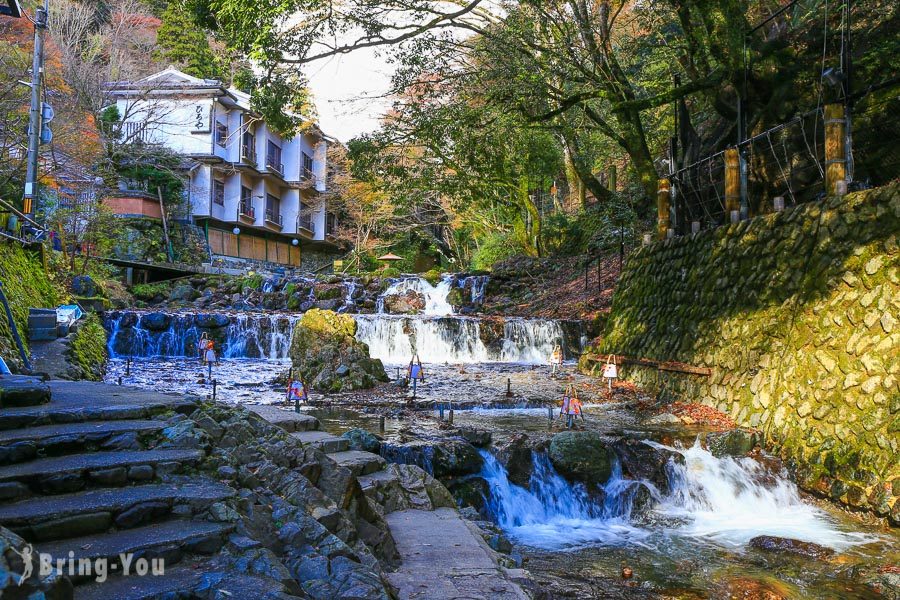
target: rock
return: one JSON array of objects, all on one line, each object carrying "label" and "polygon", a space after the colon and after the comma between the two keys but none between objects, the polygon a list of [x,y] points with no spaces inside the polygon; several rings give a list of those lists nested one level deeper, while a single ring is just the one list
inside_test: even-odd
[{"label": "rock", "polygon": [[497,447],[496,454],[497,460],[506,468],[510,482],[525,488],[529,488],[531,476],[533,472],[533,450],[528,436],[524,434],[516,434],[509,440]]},{"label": "rock", "polygon": [[446,440],[434,446],[434,451],[432,459],[433,473],[435,477],[439,478],[443,477],[473,474],[480,472],[483,465],[483,459],[476,449],[470,443],[454,440]]},{"label": "rock", "polygon": [[173,288],[169,296],[169,301],[176,301],[189,302],[200,296],[199,293],[189,284],[181,284]]},{"label": "rock", "polygon": [[808,558],[822,560],[834,555],[834,550],[830,548],[813,543],[794,539],[763,535],[752,538],[749,542],[750,547],[768,552],[799,555]]},{"label": "rock", "polygon": [[392,294],[384,298],[384,312],[391,314],[417,314],[424,310],[426,303],[425,297],[421,294],[413,290],[408,291],[400,294]]},{"label": "rock", "polygon": [[661,492],[666,494],[669,490],[669,483],[667,475],[667,465],[672,461],[680,464],[684,462],[684,457],[679,453],[651,446],[639,440],[623,438],[616,441],[612,447],[620,462],[625,473],[634,479],[648,482],[654,485]]},{"label": "rock", "polygon": [[[38,561],[39,557],[36,551],[30,553],[26,552],[30,547],[22,538],[5,528],[0,527],[0,571],[3,575],[0,579],[0,598],[21,599],[28,598],[67,599],[73,597],[73,586],[67,577],[58,573],[55,569],[49,574],[42,574]],[[22,556],[28,556],[31,563],[27,569]],[[19,580],[25,572],[31,573],[27,579]]]},{"label": "rock", "polygon": [[363,429],[355,428],[343,433],[342,436],[350,441],[349,448],[352,450],[364,451],[379,454],[381,447],[381,440],[373,434]]},{"label": "rock", "polygon": [[550,443],[548,453],[551,462],[558,472],[565,477],[589,484],[603,484],[608,480],[611,473],[612,461],[611,453],[597,433],[585,431],[566,431],[553,436]]},{"label": "rock", "polygon": [[98,295],[98,287],[92,278],[88,275],[80,275],[73,278],[72,283],[72,291],[76,296],[85,297],[94,297]]},{"label": "rock", "polygon": [[127,473],[128,479],[135,481],[146,481],[152,479],[154,474],[153,466],[147,465],[138,465],[129,467]]},{"label": "rock", "polygon": [[290,352],[294,367],[313,388],[325,392],[371,388],[379,381],[387,381],[388,377],[380,360],[370,358],[367,345],[355,339],[356,323],[352,316],[314,309],[306,312],[294,331]]},{"label": "rock", "polygon": [[490,431],[478,429],[474,427],[460,427],[458,429],[459,433],[464,439],[477,448],[483,448],[491,444],[492,438],[492,434]]},{"label": "rock", "polygon": [[216,329],[226,327],[230,324],[230,318],[226,315],[219,313],[214,314],[200,314],[196,316],[196,323],[199,328]]},{"label": "rock", "polygon": [[116,527],[121,528],[131,528],[149,522],[157,517],[164,515],[169,512],[169,503],[161,501],[150,501],[140,503],[121,513],[115,520]]},{"label": "rock", "polygon": [[757,442],[756,436],[753,432],[743,429],[736,429],[728,431],[707,433],[705,441],[707,448],[712,455],[718,458],[725,456],[737,457],[744,456],[753,449]]},{"label": "rock", "polygon": [[156,332],[162,332],[167,330],[171,323],[171,316],[165,313],[156,312],[143,315],[140,320],[141,327],[148,330]]},{"label": "rock", "polygon": [[663,413],[647,419],[643,421],[643,425],[652,425],[656,426],[663,425],[681,425],[682,421],[680,418],[670,413]]},{"label": "rock", "polygon": [[456,500],[459,506],[463,507],[468,506],[473,508],[480,512],[484,511],[486,501],[490,495],[490,487],[486,480],[480,477],[474,476],[451,480],[446,486],[448,490]]},{"label": "rock", "polygon": [[0,375],[0,407],[8,407],[31,406],[50,402],[51,394],[50,387],[39,378],[16,375]]}]

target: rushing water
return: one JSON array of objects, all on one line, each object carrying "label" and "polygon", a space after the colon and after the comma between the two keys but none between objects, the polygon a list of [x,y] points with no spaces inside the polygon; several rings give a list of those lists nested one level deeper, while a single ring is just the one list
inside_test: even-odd
[{"label": "rushing water", "polygon": [[[497,362],[534,364],[546,363],[555,344],[580,349],[580,332],[567,334],[560,321],[509,318],[503,321],[501,330],[497,331],[495,324],[485,331],[482,320],[471,317],[408,317],[384,315],[354,315],[358,326],[356,338],[368,344],[371,356],[392,364],[404,364],[417,352],[424,363],[464,363]],[[295,325],[303,317],[299,314],[251,313],[177,313],[118,311],[107,314],[105,322],[109,335],[108,348],[112,357],[196,357],[197,342],[205,332],[216,342],[221,358],[253,358],[282,359],[289,357],[290,343]]]}]

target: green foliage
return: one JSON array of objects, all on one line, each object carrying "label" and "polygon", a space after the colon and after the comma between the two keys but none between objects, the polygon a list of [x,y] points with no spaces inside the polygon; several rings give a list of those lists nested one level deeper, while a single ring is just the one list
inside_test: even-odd
[{"label": "green foliage", "polygon": [[603,253],[618,247],[622,241],[632,242],[640,224],[633,207],[619,198],[614,198],[609,201],[577,212],[573,214],[555,213],[546,218],[542,233],[545,248],[549,254],[568,256],[589,253]]},{"label": "green foliage", "polygon": [[161,15],[162,23],[157,33],[157,60],[171,62],[190,75],[202,78],[216,78],[220,76],[220,68],[216,57],[211,48],[205,32],[199,26],[194,16],[183,8],[180,3],[172,1]]},{"label": "green foliage", "polygon": [[[9,304],[18,332],[27,350],[27,330],[29,308],[54,308],[67,299],[67,295],[60,285],[53,282],[44,269],[38,254],[24,249],[19,243],[0,241],[0,280],[3,284],[3,291]],[[20,360],[5,313],[0,310],[0,354],[8,364],[17,365]]]},{"label": "green foliage", "polygon": [[245,290],[258,290],[261,288],[263,281],[263,277],[259,274],[255,275],[243,277],[238,281],[240,281],[239,285],[242,292]]},{"label": "green foliage", "polygon": [[399,269],[392,267],[381,269],[380,274],[381,276],[386,278],[393,277],[398,277],[401,275],[401,271]]},{"label": "green foliage", "polygon": [[525,249],[516,244],[510,234],[494,234],[483,240],[478,248],[473,254],[470,267],[474,270],[490,270],[493,265],[505,259],[525,253]]},{"label": "green foliage", "polygon": [[167,298],[171,287],[169,282],[160,282],[134,285],[130,291],[135,298],[146,301],[152,301],[156,298],[160,297]]},{"label": "green foliage", "polygon": [[95,381],[102,381],[108,356],[107,345],[107,334],[98,316],[92,313],[88,315],[73,337],[69,349],[70,359],[74,365],[79,368],[84,379]]}]

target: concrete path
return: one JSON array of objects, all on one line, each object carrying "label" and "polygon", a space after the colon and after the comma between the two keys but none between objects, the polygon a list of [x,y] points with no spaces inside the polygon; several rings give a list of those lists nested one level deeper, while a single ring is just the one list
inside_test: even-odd
[{"label": "concrete path", "polygon": [[529,597],[520,586],[512,581],[509,572],[496,564],[488,547],[480,535],[452,508],[443,508],[433,511],[411,510],[398,511],[385,516],[403,563],[397,572],[386,574],[390,581],[399,591],[400,600],[527,600]]}]

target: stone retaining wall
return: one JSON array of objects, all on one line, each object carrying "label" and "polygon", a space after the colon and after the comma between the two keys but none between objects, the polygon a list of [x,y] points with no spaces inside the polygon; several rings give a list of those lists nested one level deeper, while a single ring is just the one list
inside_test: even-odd
[{"label": "stone retaining wall", "polygon": [[702,402],[730,414],[739,424],[760,429],[770,446],[781,451],[804,488],[857,508],[873,511],[900,526],[900,259],[900,185],[895,185],[802,205],[731,226],[653,244],[637,251],[629,258],[617,288],[605,336],[596,352],[684,362],[713,369],[710,377],[658,371],[654,368],[630,366],[621,369],[625,377],[668,398]]}]

